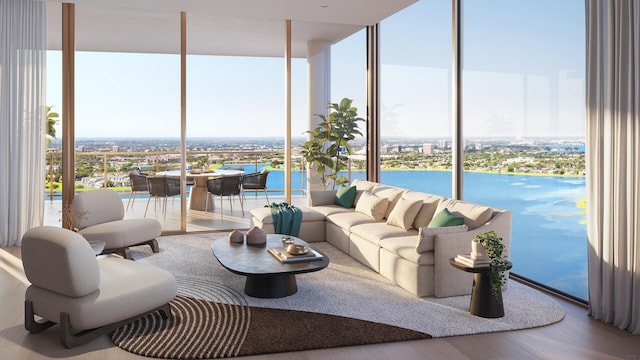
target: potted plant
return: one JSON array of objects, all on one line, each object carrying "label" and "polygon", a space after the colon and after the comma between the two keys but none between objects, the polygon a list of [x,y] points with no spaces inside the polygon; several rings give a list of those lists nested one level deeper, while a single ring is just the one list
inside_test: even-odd
[{"label": "potted plant", "polygon": [[498,302],[502,303],[502,296],[501,289],[506,283],[507,279],[505,273],[509,268],[509,262],[504,255],[504,245],[501,238],[494,231],[491,231],[476,235],[473,241],[481,245],[489,260],[489,277],[491,285],[491,293]]},{"label": "potted plant", "polygon": [[357,108],[352,106],[352,99],[344,98],[338,103],[329,103],[328,108],[333,110],[328,116],[318,115],[323,121],[314,129],[307,131],[311,138],[303,144],[302,155],[311,166],[315,165],[321,179],[323,190],[348,182],[346,177],[339,175],[340,171],[344,170],[347,166],[345,153],[349,156],[352,152],[352,148],[349,143],[357,135],[362,136],[357,123],[365,120],[357,116]]}]

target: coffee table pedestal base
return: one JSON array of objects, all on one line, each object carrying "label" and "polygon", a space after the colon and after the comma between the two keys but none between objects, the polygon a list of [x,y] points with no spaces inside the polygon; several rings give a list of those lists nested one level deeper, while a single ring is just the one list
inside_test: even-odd
[{"label": "coffee table pedestal base", "polygon": [[260,298],[280,298],[295,294],[297,291],[297,287],[295,275],[291,274],[289,275],[268,276],[247,276],[245,284],[245,293],[250,296]]}]

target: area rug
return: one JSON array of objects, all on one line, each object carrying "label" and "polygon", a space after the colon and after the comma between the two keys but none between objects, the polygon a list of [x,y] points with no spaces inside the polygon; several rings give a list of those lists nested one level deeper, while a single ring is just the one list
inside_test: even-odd
[{"label": "area rug", "polygon": [[543,326],[560,321],[565,316],[562,307],[552,298],[536,290],[513,281],[509,281],[508,287],[503,293],[505,316],[497,319],[486,319],[469,314],[470,295],[445,298],[418,298],[388,280],[327,243],[312,243],[315,247],[327,255],[331,262],[327,268],[321,271],[297,275],[298,292],[293,295],[277,299],[262,299],[246,296],[243,292],[245,278],[227,271],[217,262],[210,249],[211,240],[227,236],[225,234],[192,234],[159,237],[160,252],[154,254],[146,247],[132,247],[132,255],[136,261],[146,262],[166,269],[176,276],[179,294],[185,297],[225,304],[246,306],[252,309],[262,308],[284,310],[291,310],[330,315],[388,325],[414,331],[434,337],[440,337],[513,330]]},{"label": "area rug", "polygon": [[173,318],[169,320],[163,320],[157,312],[118,329],[112,335],[113,342],[125,350],[140,355],[158,358],[183,359],[210,359],[305,350],[408,340],[429,339],[429,335],[414,331],[372,322],[325,314],[287,310],[261,308],[239,305],[234,305],[195,299],[179,295],[171,302]]}]

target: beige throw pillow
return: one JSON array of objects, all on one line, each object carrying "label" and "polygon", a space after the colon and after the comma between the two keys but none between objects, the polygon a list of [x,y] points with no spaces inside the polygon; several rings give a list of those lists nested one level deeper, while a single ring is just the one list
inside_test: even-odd
[{"label": "beige throw pillow", "polygon": [[388,204],[388,199],[379,197],[367,192],[363,192],[359,199],[358,203],[356,204],[355,211],[369,216],[377,221],[380,221],[384,218]]},{"label": "beige throw pillow", "polygon": [[420,210],[422,206],[422,200],[411,200],[402,198],[401,197],[393,208],[387,219],[387,224],[401,228],[405,230],[411,229],[414,220]]},{"label": "beige throw pillow", "polygon": [[422,253],[435,250],[434,239],[435,235],[450,233],[460,232],[464,232],[468,230],[467,225],[463,225],[444,227],[435,228],[421,227],[419,230],[418,240],[416,246],[416,253]]}]

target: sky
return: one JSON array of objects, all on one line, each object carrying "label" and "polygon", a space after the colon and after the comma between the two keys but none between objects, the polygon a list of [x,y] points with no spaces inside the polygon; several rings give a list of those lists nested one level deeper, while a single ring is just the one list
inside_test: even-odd
[{"label": "sky", "polygon": [[[522,137],[553,136],[584,137],[584,0],[465,0],[463,12],[464,27],[463,34],[464,84],[463,103],[464,135],[469,137],[494,136]],[[382,132],[386,137],[446,137],[451,135],[451,0],[422,0],[380,23]],[[178,137],[180,133],[179,55],[76,52],[76,137]],[[282,58],[193,56],[187,57],[187,137],[284,137],[284,62]],[[332,46],[331,100],[336,103],[345,96],[353,99],[361,117],[366,117],[366,35],[364,30]],[[292,136],[303,135],[308,123],[306,59],[292,59]],[[47,104],[61,111],[61,52],[48,52]]]}]

